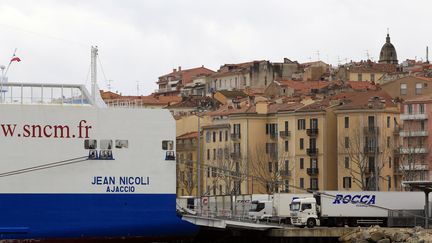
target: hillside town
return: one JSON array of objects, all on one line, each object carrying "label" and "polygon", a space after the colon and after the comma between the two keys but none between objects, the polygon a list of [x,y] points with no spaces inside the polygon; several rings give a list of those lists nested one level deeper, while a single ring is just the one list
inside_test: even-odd
[{"label": "hillside town", "polygon": [[432,66],[429,62],[427,46],[425,58],[421,60],[410,59],[398,61],[396,49],[388,33],[379,55],[379,62],[369,60],[351,61],[335,66],[320,60],[302,63],[290,58],[285,58],[279,62],[264,60],[253,60],[242,63],[224,64],[216,71],[202,66],[185,69],[179,66],[166,74],[162,74],[156,82],[157,88],[152,94],[144,96],[126,96],[108,91],[101,91],[102,98],[110,106],[126,107],[161,108],[170,110],[176,121],[177,196],[229,195],[286,192],[300,193],[321,190],[357,191],[362,190],[385,191],[404,191],[401,181],[430,180],[432,133],[432,125],[428,116],[432,114]]}]

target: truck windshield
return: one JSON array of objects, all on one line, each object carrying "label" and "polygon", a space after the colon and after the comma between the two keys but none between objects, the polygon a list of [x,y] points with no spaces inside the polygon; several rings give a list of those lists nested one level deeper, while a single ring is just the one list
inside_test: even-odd
[{"label": "truck windshield", "polygon": [[292,203],[290,205],[290,210],[293,211],[299,211],[300,207],[300,203],[296,202]]},{"label": "truck windshield", "polygon": [[264,203],[254,202],[252,202],[251,205],[251,209],[248,211],[253,212],[258,212],[262,210],[263,208],[264,210],[265,205]]}]

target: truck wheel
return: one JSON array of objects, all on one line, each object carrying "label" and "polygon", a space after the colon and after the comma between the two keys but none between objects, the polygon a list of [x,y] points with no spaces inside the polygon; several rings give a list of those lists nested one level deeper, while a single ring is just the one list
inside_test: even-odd
[{"label": "truck wheel", "polygon": [[311,218],[310,217],[307,221],[307,227],[310,228],[314,228],[316,224],[316,223],[315,219]]}]

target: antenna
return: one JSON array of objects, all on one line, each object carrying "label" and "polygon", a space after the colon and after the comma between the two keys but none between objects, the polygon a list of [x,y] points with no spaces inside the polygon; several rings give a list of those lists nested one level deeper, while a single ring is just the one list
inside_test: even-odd
[{"label": "antenna", "polygon": [[111,83],[114,81],[112,80],[107,80],[107,85],[108,91],[111,91]]},{"label": "antenna", "polygon": [[137,85],[136,87],[137,91],[137,96],[139,96],[139,81],[136,81]]},{"label": "antenna", "polygon": [[370,60],[369,50],[365,50],[366,56],[368,61],[369,60]]},{"label": "antenna", "polygon": [[430,64],[429,63],[428,54],[428,46],[426,46],[426,63]]},{"label": "antenna", "polygon": [[320,53],[318,49],[316,52],[318,61],[320,61]]}]

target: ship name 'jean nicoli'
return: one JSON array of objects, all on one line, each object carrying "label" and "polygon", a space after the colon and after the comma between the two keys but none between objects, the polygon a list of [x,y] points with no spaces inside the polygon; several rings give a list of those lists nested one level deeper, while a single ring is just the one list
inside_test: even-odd
[{"label": "ship name 'jean nicoli'", "polygon": [[90,184],[95,185],[118,185],[116,184],[123,185],[149,185],[150,183],[150,178],[141,176],[142,177],[122,176],[118,177],[112,176],[95,176]]}]

